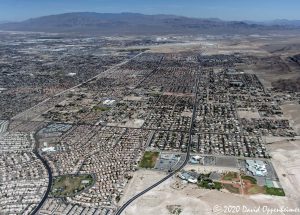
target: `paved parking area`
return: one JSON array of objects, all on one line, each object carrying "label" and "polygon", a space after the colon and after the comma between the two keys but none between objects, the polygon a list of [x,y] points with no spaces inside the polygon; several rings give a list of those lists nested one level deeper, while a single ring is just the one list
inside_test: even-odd
[{"label": "paved parking area", "polygon": [[216,166],[229,167],[237,167],[237,159],[232,157],[216,157]]},{"label": "paved parking area", "polygon": [[155,169],[163,171],[168,171],[173,170],[179,167],[183,162],[185,158],[185,155],[177,154],[167,154],[161,153],[160,157],[159,158],[156,163],[155,167],[153,168]]}]

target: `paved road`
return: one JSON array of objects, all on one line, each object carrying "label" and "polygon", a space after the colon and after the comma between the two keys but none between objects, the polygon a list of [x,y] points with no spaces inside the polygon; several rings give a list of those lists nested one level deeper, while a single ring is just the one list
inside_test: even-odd
[{"label": "paved road", "polygon": [[157,72],[160,66],[162,61],[163,61],[164,57],[165,56],[162,56],[158,63],[158,64],[154,70],[153,70],[147,75],[136,85],[134,89],[136,89],[140,87],[144,82],[146,80],[155,73]]},{"label": "paved road", "polygon": [[40,155],[36,149],[32,152],[39,158],[37,159],[40,159],[47,170],[48,174],[49,181],[48,182],[48,186],[43,198],[42,199],[35,209],[33,210],[31,214],[33,215],[37,213],[40,208],[42,207],[48,196],[50,192],[52,183],[52,172],[50,167],[45,159]]},{"label": "paved road", "polygon": [[195,98],[193,109],[192,120],[190,125],[189,134],[188,144],[187,151],[187,155],[183,163],[179,167],[179,168],[175,170],[165,177],[159,181],[154,184],[143,191],[139,193],[130,199],[124,204],[120,207],[116,213],[116,215],[121,215],[124,210],[135,200],[141,196],[148,192],[152,189],[156,187],[173,176],[185,166],[188,162],[190,158],[190,152],[191,146],[190,148],[191,143],[191,139],[193,132],[194,122],[196,109],[197,97],[197,84],[196,82],[195,89],[195,93],[196,91]]}]

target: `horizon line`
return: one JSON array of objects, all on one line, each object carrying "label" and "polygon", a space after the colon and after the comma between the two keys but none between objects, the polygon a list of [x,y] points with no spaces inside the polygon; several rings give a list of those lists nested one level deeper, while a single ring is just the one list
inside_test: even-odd
[{"label": "horizon line", "polygon": [[177,14],[154,13],[150,13],[130,12],[126,11],[122,12],[104,12],[86,11],[71,11],[69,12],[57,13],[41,15],[42,16],[35,16],[28,18],[21,19],[15,20],[0,20],[1,24],[5,23],[22,22],[27,20],[40,18],[43,17],[59,15],[65,14],[80,13],[86,13],[105,14],[137,14],[149,16],[163,15],[170,16],[174,16],[187,18],[198,19],[217,19],[221,21],[234,22],[248,22],[261,23],[265,23],[275,21],[300,21],[300,19],[294,19],[280,18],[267,20],[263,20],[257,21],[259,20],[243,19],[239,19],[235,20],[229,19],[224,19],[217,17],[204,17],[188,16]]}]

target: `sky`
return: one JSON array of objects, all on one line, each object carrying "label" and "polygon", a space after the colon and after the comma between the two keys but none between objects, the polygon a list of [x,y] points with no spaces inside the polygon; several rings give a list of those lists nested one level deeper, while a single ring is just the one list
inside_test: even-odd
[{"label": "sky", "polygon": [[283,19],[300,20],[300,0],[0,0],[0,21],[19,21],[27,19],[47,15],[72,12],[94,12],[107,13],[134,12],[148,14],[168,14],[181,15],[190,17],[207,18],[219,18],[225,20],[242,20],[265,21],[277,19]]}]

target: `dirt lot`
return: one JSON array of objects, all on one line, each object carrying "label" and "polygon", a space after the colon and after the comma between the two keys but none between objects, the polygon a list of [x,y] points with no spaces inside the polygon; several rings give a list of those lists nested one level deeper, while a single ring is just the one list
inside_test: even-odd
[{"label": "dirt lot", "polygon": [[281,106],[282,110],[283,110],[284,116],[285,117],[290,120],[291,125],[295,131],[296,131],[299,136],[300,134],[300,104],[296,102],[290,102]]},{"label": "dirt lot", "polygon": [[[280,208],[280,206],[285,206],[291,208],[297,207],[297,202],[287,197],[278,197],[262,195],[245,196],[224,192],[212,190],[201,189],[196,186],[191,184],[179,186],[174,186],[175,183],[181,183],[177,177],[173,177],[135,201],[122,213],[125,215],[134,215],[138,214],[149,215],[157,214],[162,215],[170,215],[171,213],[169,209],[173,207],[180,208],[180,215],[199,215],[222,214],[226,214],[219,210],[216,210],[216,205],[222,207],[231,205],[245,207],[254,209],[254,208],[266,206],[274,208]],[[131,194],[139,190],[148,186],[152,179],[159,178],[161,175],[156,171],[144,171],[137,171],[129,188]],[[139,180],[140,177],[147,177],[147,180]],[[234,214],[248,214],[241,211]],[[261,212],[255,214],[265,214]],[[297,213],[288,213],[292,215]]]},{"label": "dirt lot", "polygon": [[[180,179],[175,176],[136,200],[122,213],[125,215],[134,215],[138,214],[149,215],[157,214],[162,215],[172,215],[170,211],[175,210],[180,211],[180,215],[195,215],[202,214],[206,215],[213,214],[226,214],[221,211],[217,211],[213,208],[217,205],[223,208],[230,205],[239,206],[250,209],[254,209],[260,206],[261,208],[265,206],[276,209],[282,207],[295,208],[300,207],[300,140],[295,141],[282,141],[269,145],[269,149],[273,158],[272,161],[277,172],[282,185],[286,193],[286,197],[281,197],[258,194],[254,195],[246,195],[258,193],[262,191],[249,184],[243,195],[234,194],[224,190],[220,191],[201,189],[195,185],[182,183]],[[144,189],[165,176],[165,173],[151,170],[138,170],[135,174],[127,187],[121,200],[120,205],[135,194]],[[217,167],[211,168],[212,167],[203,168],[195,170],[200,172],[217,171]],[[223,168],[218,169],[220,172],[235,171],[237,168]],[[195,166],[187,165],[187,169],[196,169]],[[241,211],[234,214],[248,214]],[[265,214],[267,213],[259,212],[255,214]],[[296,213],[287,213],[290,214],[298,214]]]},{"label": "dirt lot", "polygon": [[260,118],[260,116],[257,110],[253,111],[237,111],[239,117],[242,118],[250,119],[253,118]]},{"label": "dirt lot", "polygon": [[199,173],[203,173],[205,174],[216,171],[217,172],[221,173],[232,172],[239,172],[239,169],[234,167],[229,167],[213,166],[205,166],[197,165],[193,165],[187,164],[189,165],[186,165],[185,169],[190,171],[191,170],[195,170]]},{"label": "dirt lot", "polygon": [[[205,213],[210,211],[210,208],[203,201],[199,201],[198,197],[202,194],[211,191],[205,190],[200,191],[206,191],[198,193],[199,189],[194,186],[180,186],[180,188],[174,189],[172,184],[177,180],[180,180],[175,178],[168,180],[159,186],[142,197],[136,200],[123,214],[130,215],[142,214],[145,215],[151,215],[155,214],[164,215],[170,214],[169,207],[173,205],[180,207],[182,211],[180,214],[185,214],[194,215],[199,214],[205,211]],[[135,182],[135,186],[141,187],[141,184],[136,184]],[[142,175],[146,173],[144,173],[137,173]],[[158,174],[155,172],[154,177]]]},{"label": "dirt lot", "polygon": [[[269,145],[268,146],[270,153],[272,157],[272,162],[275,169],[286,194],[288,198],[295,200],[300,206],[300,138],[299,136],[292,140],[279,140]],[[300,105],[296,103],[288,103],[281,106],[285,117],[289,119],[293,128],[294,128],[299,135],[300,129]]]},{"label": "dirt lot", "polygon": [[294,141],[285,141],[273,143],[269,147],[271,154],[272,158],[272,162],[280,180],[283,187],[287,196],[293,199],[298,199],[298,203],[300,204],[300,140],[296,140]]},{"label": "dirt lot", "polygon": [[121,205],[126,202],[126,201],[132,197],[137,193],[145,189],[161,179],[165,176],[166,176],[166,174],[162,172],[149,170],[143,169],[139,169],[138,171],[134,173],[133,177],[129,182],[129,183],[124,191],[124,193],[119,202],[119,205]]}]

